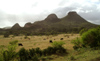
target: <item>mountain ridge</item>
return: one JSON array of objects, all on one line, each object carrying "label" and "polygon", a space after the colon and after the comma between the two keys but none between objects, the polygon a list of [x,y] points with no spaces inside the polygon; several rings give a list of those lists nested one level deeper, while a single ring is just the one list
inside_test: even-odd
[{"label": "mountain ridge", "polygon": [[[62,18],[58,18],[56,14],[54,14],[54,13],[49,15],[43,20],[34,22],[34,23],[29,22],[24,25],[24,27],[17,26],[20,27],[18,29],[22,30],[26,30],[34,33],[35,32],[36,33],[43,32],[41,33],[46,32],[72,32],[73,31],[78,32],[82,29],[85,28],[89,29],[90,28],[96,27],[98,26],[87,21],[78,14],[76,13],[78,12],[72,11],[70,12],[66,15],[66,16]],[[11,29],[14,29],[14,25],[13,28]]]}]

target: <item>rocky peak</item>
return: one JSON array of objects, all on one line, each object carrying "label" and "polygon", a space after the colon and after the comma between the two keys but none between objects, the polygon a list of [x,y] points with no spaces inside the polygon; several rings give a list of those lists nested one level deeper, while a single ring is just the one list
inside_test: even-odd
[{"label": "rocky peak", "polygon": [[78,13],[74,11],[70,11],[67,16],[66,15],[63,19],[64,21],[68,21],[78,23],[86,22],[84,23],[88,22],[78,14],[76,14]]},{"label": "rocky peak", "polygon": [[11,29],[18,29],[22,27],[17,23],[13,26],[12,27]]},{"label": "rocky peak", "polygon": [[74,11],[71,11],[67,14],[69,15],[74,14],[78,14]]},{"label": "rocky peak", "polygon": [[49,14],[47,18],[49,19],[52,18],[54,19],[58,18],[55,14],[51,14],[50,15]]},{"label": "rocky peak", "polygon": [[60,21],[58,17],[54,14],[50,14],[50,16],[49,14],[45,20],[49,22],[56,22]]},{"label": "rocky peak", "polygon": [[68,13],[68,17],[69,16],[79,15],[74,11],[72,11]]},{"label": "rocky peak", "polygon": [[24,27],[31,27],[33,25],[31,24],[33,23],[29,22],[27,23],[26,23]]}]

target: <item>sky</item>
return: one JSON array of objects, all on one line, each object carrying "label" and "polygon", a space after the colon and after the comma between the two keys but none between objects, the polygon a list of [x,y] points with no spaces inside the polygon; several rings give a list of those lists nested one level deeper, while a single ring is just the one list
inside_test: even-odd
[{"label": "sky", "polygon": [[75,11],[82,17],[88,21],[92,23],[100,25],[100,0],[0,0],[0,28],[11,26],[12,26],[16,23],[18,23],[22,26],[26,25],[25,24],[25,23],[30,22],[34,23],[35,21],[39,21],[44,19],[50,14],[54,13],[59,17],[57,18],[61,18],[67,15],[69,11]]}]

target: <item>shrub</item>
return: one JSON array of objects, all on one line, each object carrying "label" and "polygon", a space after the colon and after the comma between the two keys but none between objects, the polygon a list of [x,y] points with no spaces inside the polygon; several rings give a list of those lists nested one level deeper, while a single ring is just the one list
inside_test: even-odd
[{"label": "shrub", "polygon": [[85,32],[81,35],[81,39],[78,39],[77,37],[77,39],[73,41],[74,45],[74,47],[72,48],[77,49],[83,47],[97,48],[100,47],[100,28],[93,28],[95,29],[91,29],[86,32]]},{"label": "shrub", "polygon": [[85,32],[89,30],[85,28],[83,29],[78,33],[81,35]]},{"label": "shrub", "polygon": [[66,53],[68,53],[65,51],[67,50],[62,47],[64,45],[62,44],[66,44],[62,41],[57,41],[59,42],[56,41],[52,43],[53,47],[53,53],[59,54]]},{"label": "shrub", "polygon": [[73,47],[76,51],[77,49],[82,47],[82,42],[80,38],[77,38],[71,42],[75,45]]},{"label": "shrub", "polygon": [[54,47],[60,47],[65,44],[63,41],[57,41],[59,42],[55,41],[52,43],[53,48]]},{"label": "shrub", "polygon": [[14,60],[14,59],[16,56],[16,52],[12,52],[12,51],[5,50],[3,53],[3,55],[4,61],[9,61]]},{"label": "shrub", "polygon": [[39,50],[41,49],[37,47],[35,50],[35,52],[38,57],[42,56],[42,50]]},{"label": "shrub", "polygon": [[36,55],[32,57],[32,60],[35,61],[39,61],[38,56],[36,56]]},{"label": "shrub", "polygon": [[70,56],[70,60],[75,60],[75,57],[74,56]]},{"label": "shrub", "polygon": [[28,37],[29,36],[25,36],[24,39],[27,39]]},{"label": "shrub", "polygon": [[49,55],[54,54],[54,48],[52,47],[48,47],[46,50],[46,54]]},{"label": "shrub", "polygon": [[93,28],[95,29],[91,29],[86,32],[82,34],[81,38],[82,38],[83,45],[92,47],[96,47],[100,46],[100,28]]},{"label": "shrub", "polygon": [[[15,57],[16,59],[17,53],[15,52],[17,45],[16,47],[17,42],[14,44],[13,45],[11,41],[10,43],[12,44],[9,44],[6,50],[3,50],[2,54],[3,56],[3,60],[6,61],[12,61],[10,60],[14,61]],[[14,41],[13,40],[13,42],[14,42]]]},{"label": "shrub", "polygon": [[18,40],[14,40],[16,41],[9,42],[9,44],[14,45],[18,43]]},{"label": "shrub", "polygon": [[24,49],[26,48],[21,48],[19,51],[19,53],[20,61],[28,61],[29,57],[28,51],[26,50]]},{"label": "shrub", "polygon": [[39,48],[33,49],[34,48],[27,50],[25,48],[21,48],[18,53],[19,53],[19,55],[20,61],[27,61],[31,60],[35,61],[39,61],[38,57],[42,56],[42,52]]},{"label": "shrub", "polygon": [[29,49],[29,53],[30,57],[33,57],[35,54],[35,49],[31,48],[33,49]]},{"label": "shrub", "polygon": [[9,33],[5,33],[4,36],[5,38],[9,37],[10,34]]}]

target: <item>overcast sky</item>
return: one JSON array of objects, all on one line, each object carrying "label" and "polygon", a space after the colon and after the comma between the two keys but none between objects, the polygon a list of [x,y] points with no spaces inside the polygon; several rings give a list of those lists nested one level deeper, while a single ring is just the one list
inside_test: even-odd
[{"label": "overcast sky", "polygon": [[64,17],[65,16],[66,16],[69,11],[75,11],[82,17],[91,22],[95,24],[99,24],[100,26],[100,0],[0,0],[0,28],[2,28],[8,26],[12,26],[16,23],[18,23],[22,26],[24,26],[24,24],[28,22],[32,22],[32,23],[39,20],[42,20],[48,16],[49,14],[54,13],[60,18]]}]

